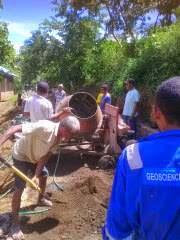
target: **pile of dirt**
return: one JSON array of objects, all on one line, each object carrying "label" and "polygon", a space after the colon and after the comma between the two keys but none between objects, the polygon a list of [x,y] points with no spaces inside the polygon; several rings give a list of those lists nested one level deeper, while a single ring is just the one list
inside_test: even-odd
[{"label": "pile of dirt", "polygon": [[[22,229],[25,234],[27,239],[41,239],[48,240],[53,239],[84,240],[102,239],[101,232],[102,227],[105,221],[107,206],[110,194],[113,176],[112,172],[106,172],[95,170],[93,172],[87,168],[82,168],[73,173],[73,180],[70,175],[66,177],[66,183],[64,186],[64,191],[58,191],[51,187],[52,195],[53,207],[48,210],[50,211],[39,214],[28,216],[21,216],[21,221]],[[4,200],[5,208],[2,207],[1,210],[4,210],[3,213],[10,209],[11,194]],[[23,208],[26,210],[35,210],[40,209],[35,207],[35,205],[32,205],[27,208]],[[10,205],[6,205],[8,201]],[[3,206],[3,201],[1,201],[2,206]]]}]

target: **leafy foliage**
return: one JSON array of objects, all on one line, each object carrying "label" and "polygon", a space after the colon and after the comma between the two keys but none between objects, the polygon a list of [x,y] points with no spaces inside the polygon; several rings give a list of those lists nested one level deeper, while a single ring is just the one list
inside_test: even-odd
[{"label": "leafy foliage", "polygon": [[13,65],[15,58],[15,56],[13,48],[8,40],[8,31],[7,24],[3,22],[0,22],[0,65],[3,65],[7,67]]},{"label": "leafy foliage", "polygon": [[[126,18],[132,16],[132,24],[129,23],[134,30],[137,22],[147,12],[151,10],[156,10],[161,14],[162,26],[150,27],[148,31],[139,38],[134,35],[130,41],[127,37],[130,33],[130,28],[121,28],[117,19],[114,20],[118,26],[114,31],[123,30],[120,44],[106,36],[102,36],[102,32],[101,28],[104,21],[102,10],[105,3],[111,4],[111,10],[116,11],[118,4],[122,4],[122,1],[96,1],[90,0],[86,1],[66,0],[61,1],[57,0],[53,1],[57,15],[49,21],[45,19],[40,29],[34,32],[31,38],[27,40],[22,50],[18,60],[22,70],[22,78],[23,82],[33,83],[38,80],[46,80],[53,86],[60,82],[64,84],[69,91],[76,91],[83,88],[87,88],[93,91],[104,82],[109,84],[114,95],[123,90],[123,81],[129,77],[134,77],[137,81],[139,85],[144,84],[148,85],[149,91],[153,92],[159,83],[169,77],[180,74],[179,66],[180,62],[180,49],[179,45],[180,41],[180,22],[167,27],[166,14],[172,17],[173,13],[178,19],[177,9],[178,9],[176,0],[169,3],[165,1],[163,10],[160,5],[161,0],[133,1],[136,6],[142,2],[144,9],[137,16],[138,7],[128,15],[131,1],[125,1],[123,6],[127,12]],[[54,31],[56,31],[56,37],[51,36]]]},{"label": "leafy foliage", "polygon": [[[151,26],[156,26],[158,22],[164,26],[170,26],[173,22],[173,17],[178,17],[178,10],[180,6],[179,0],[119,0],[81,0],[83,1],[75,0],[53,0],[52,3],[54,4],[57,15],[55,16],[66,18],[66,16],[71,14],[72,11],[76,11],[79,17],[90,16],[97,19],[101,24],[105,25],[106,33],[108,35],[112,35],[119,44],[120,42],[119,36],[123,36],[127,39],[130,38],[133,40],[137,34],[142,33],[147,30],[147,25],[148,21]],[[157,18],[149,16],[152,12],[157,13]],[[149,20],[151,20],[151,25],[149,21]]]},{"label": "leafy foliage", "polygon": [[121,81],[122,81],[129,77],[134,77],[139,84],[146,84],[151,91],[154,91],[159,83],[168,78],[172,76],[180,75],[180,30],[179,32],[180,26],[180,22],[179,22],[168,28],[168,27],[161,29],[156,33],[152,33],[147,37],[139,40],[136,44],[136,56],[133,58],[129,58],[128,61],[124,67],[124,69],[121,73],[121,78],[120,76]]}]

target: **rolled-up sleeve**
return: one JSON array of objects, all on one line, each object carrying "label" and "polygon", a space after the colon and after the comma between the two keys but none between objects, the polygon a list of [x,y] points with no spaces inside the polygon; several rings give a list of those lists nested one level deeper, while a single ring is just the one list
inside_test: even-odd
[{"label": "rolled-up sleeve", "polygon": [[24,112],[28,112],[29,114],[30,110],[29,103],[29,99],[27,99],[25,103]]},{"label": "rolled-up sleeve", "polygon": [[139,102],[140,100],[140,96],[139,92],[135,92],[134,97],[134,102]]}]

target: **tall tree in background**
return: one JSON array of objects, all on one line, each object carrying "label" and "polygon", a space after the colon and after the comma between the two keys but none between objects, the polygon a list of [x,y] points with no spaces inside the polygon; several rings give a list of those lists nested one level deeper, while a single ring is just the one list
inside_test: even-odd
[{"label": "tall tree in background", "polygon": [[83,1],[75,0],[54,0],[51,2],[55,5],[55,9],[58,13],[58,16],[64,17],[72,11],[74,8],[80,16],[84,17],[85,15],[89,15],[95,17],[100,21],[102,21],[102,16],[104,16],[104,22],[107,34],[112,35],[119,43],[119,38],[117,37],[122,37],[126,39],[130,39],[133,41],[138,32],[142,33],[147,27],[148,20],[150,20],[150,16],[146,14],[156,11],[157,13],[157,18],[153,17],[151,20],[151,26],[156,25],[159,21],[163,26],[172,24],[172,17],[176,15],[175,13],[179,7],[179,0],[81,0]]},{"label": "tall tree in background", "polygon": [[46,66],[46,53],[50,40],[50,36],[46,34],[43,34],[40,30],[36,30],[38,31],[33,32],[32,37],[25,41],[25,43],[21,50],[19,58],[19,63],[21,67],[22,71],[22,81],[27,83],[31,83],[33,80],[36,81],[38,77]]},{"label": "tall tree in background", "polygon": [[15,60],[15,55],[14,50],[8,39],[8,31],[7,24],[3,22],[0,22],[0,65],[4,65],[6,67],[10,67],[10,69],[13,65]]}]

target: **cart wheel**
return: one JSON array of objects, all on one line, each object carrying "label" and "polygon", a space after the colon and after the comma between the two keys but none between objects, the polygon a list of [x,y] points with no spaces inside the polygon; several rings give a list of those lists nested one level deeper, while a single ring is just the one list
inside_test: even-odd
[{"label": "cart wheel", "polygon": [[99,168],[106,170],[107,169],[114,169],[116,165],[116,161],[115,161],[114,157],[113,157],[109,155],[104,155],[106,156],[101,157],[98,163]]}]

